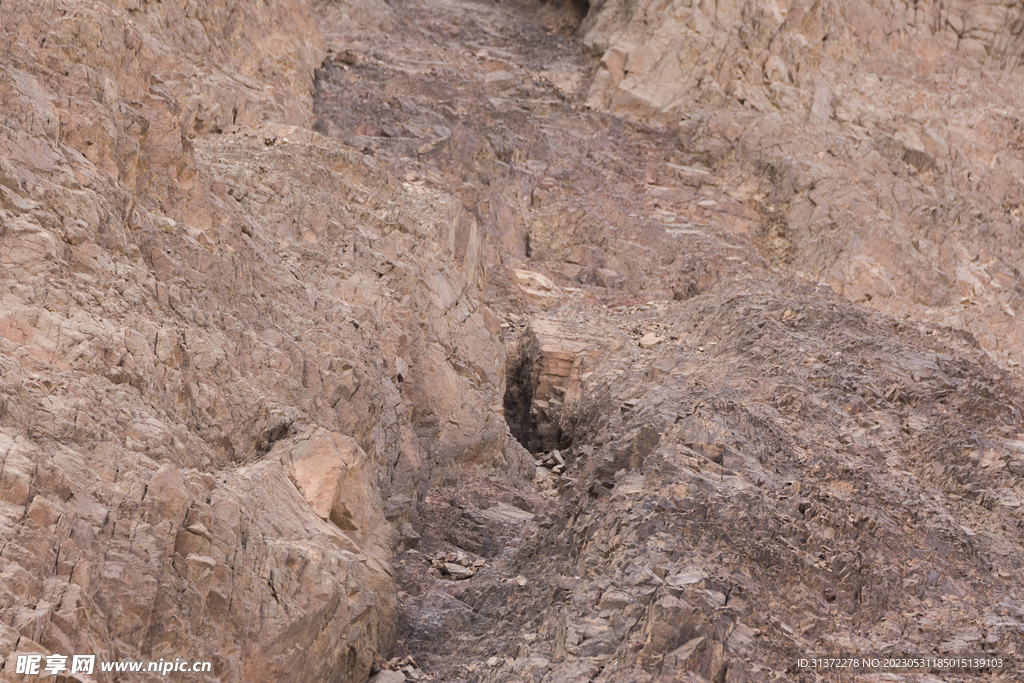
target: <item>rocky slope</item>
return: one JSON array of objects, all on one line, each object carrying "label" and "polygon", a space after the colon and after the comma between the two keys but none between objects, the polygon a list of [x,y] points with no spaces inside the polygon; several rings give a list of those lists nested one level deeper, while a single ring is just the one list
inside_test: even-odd
[{"label": "rocky slope", "polygon": [[478,228],[459,202],[435,192],[406,188],[361,154],[310,132],[313,69],[324,56],[324,42],[307,5],[130,3],[125,6],[75,2],[3,4],[2,264],[2,459],[3,524],[2,566],[4,675],[13,675],[13,652],[95,653],[102,659],[184,659],[213,661],[216,680],[365,680],[375,655],[393,647],[396,608],[390,549],[417,536],[418,510],[427,483],[468,462],[520,481],[525,452],[510,436],[500,413],[503,352],[496,318],[477,304],[485,274]]},{"label": "rocky slope", "polygon": [[757,234],[763,250],[777,262],[849,298],[898,317],[910,317],[969,332],[1002,363],[1021,364],[1021,326],[1018,320],[1022,214],[1019,100],[1022,8],[1014,2],[811,3],[762,1],[633,3],[614,0],[596,4],[581,28],[586,44],[603,55],[587,100],[593,106],[677,128],[687,145],[722,176],[721,188],[728,196],[758,207],[766,222]]},{"label": "rocky slope", "polygon": [[[729,2],[483,3],[455,0],[241,3],[57,2],[1,4],[0,313],[0,502],[0,678],[16,681],[13,653],[94,653],[107,660],[212,660],[213,680],[470,681],[762,681],[798,678],[797,655],[837,651],[990,652],[1010,658],[1024,648],[1024,595],[1020,587],[1024,458],[1018,324],[1019,202],[1017,5]],[[943,675],[943,680],[1015,680],[1007,670]],[[926,674],[895,674],[895,680],[936,680]]]}]

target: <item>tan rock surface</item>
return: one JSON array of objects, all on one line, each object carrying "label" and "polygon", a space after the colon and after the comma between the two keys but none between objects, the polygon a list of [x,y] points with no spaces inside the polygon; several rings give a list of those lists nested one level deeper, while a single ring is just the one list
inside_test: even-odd
[{"label": "tan rock surface", "polygon": [[[317,85],[317,129],[372,154],[406,182],[453,192],[480,221],[489,278],[487,290],[509,346],[505,416],[519,440],[534,452],[537,493],[512,492],[469,473],[427,494],[419,550],[395,556],[401,618],[398,650],[432,662],[426,668],[444,681],[764,681],[815,677],[794,665],[800,652],[1020,652],[1019,532],[1015,466],[1020,383],[977,347],[978,339],[929,322],[964,308],[940,280],[950,252],[908,256],[927,166],[934,139],[908,125],[912,87],[889,92],[867,72],[914,81],[904,50],[917,49],[918,34],[884,36],[885,22],[905,22],[829,3],[781,8],[776,18],[765,3],[593,4],[581,30],[630,88],[609,89],[601,68],[588,86],[588,63],[569,41],[537,28],[545,9],[529,4],[477,5],[454,1],[396,3],[394,39],[382,48],[360,37],[360,59],[324,68]],[[886,117],[847,124],[848,83],[874,87],[866,105],[893,107]],[[473,577],[451,582],[430,558],[476,552],[488,561]],[[678,66],[695,58],[714,72],[751,65],[761,84],[749,89],[739,68],[721,84]],[[847,33],[820,40],[841,23],[859,28],[881,27],[888,49],[867,49]],[[534,513],[520,542],[508,522],[487,513],[509,503]],[[939,674],[949,680],[1016,680],[1010,669]],[[959,263],[961,282],[985,286],[984,261]],[[960,205],[939,194],[935,235]],[[561,289],[558,303],[536,296],[541,274]],[[1014,343],[979,341],[1009,364]],[[923,673],[874,672],[875,679],[917,680]],[[983,74],[969,56],[950,53],[953,62]],[[777,34],[780,48],[750,59]],[[817,263],[853,274],[833,280]],[[853,139],[862,145],[860,156],[843,155]],[[974,232],[950,236],[967,245]],[[606,29],[609,45],[592,43]]]},{"label": "tan rock surface", "polygon": [[[847,297],[896,316],[932,322],[971,332],[983,347],[1005,363],[1020,365],[1022,336],[1016,281],[1021,260],[1020,179],[1024,162],[1016,148],[1020,84],[1020,7],[1006,2],[901,3],[783,2],[752,0],[710,3],[673,2],[658,4],[611,0],[594,4],[581,29],[587,46],[604,54],[589,92],[589,104],[638,119],[676,127],[686,143],[721,175],[721,193],[753,209],[765,220],[757,240],[777,261]],[[659,183],[690,183],[669,167],[657,174]],[[740,224],[732,232],[754,236]]]},{"label": "tan rock surface", "polygon": [[[15,680],[16,653],[96,654],[102,660],[208,659],[216,681],[433,680],[564,682],[765,681],[812,675],[792,663],[809,650],[1023,653],[1021,414],[1019,292],[1019,8],[1005,3],[667,2],[472,3],[465,0],[201,2],[21,1],[0,3],[0,679]],[[1011,670],[941,674],[949,680],[1016,680]]]},{"label": "tan rock surface", "polygon": [[[531,462],[511,439],[499,411],[503,353],[494,318],[478,303],[486,273],[476,224],[458,203],[436,192],[403,185],[362,156],[312,132],[312,72],[325,56],[325,42],[307,3],[4,3],[0,8],[0,93],[5,123],[0,138],[0,265],[1,487],[4,519],[0,569],[3,616],[2,676],[14,676],[14,652],[95,653],[102,659],[212,661],[216,680],[365,680],[376,655],[389,656],[395,637],[395,590],[389,562],[394,545],[417,536],[419,506],[428,484],[472,463],[511,482],[533,472]],[[322,7],[324,27],[376,11],[365,5]]]}]

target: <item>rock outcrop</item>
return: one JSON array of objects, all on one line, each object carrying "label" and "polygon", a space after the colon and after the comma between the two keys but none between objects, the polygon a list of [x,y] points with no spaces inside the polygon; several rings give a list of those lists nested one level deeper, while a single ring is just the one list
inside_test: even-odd
[{"label": "rock outcrop", "polygon": [[[1021,201],[1019,139],[1020,7],[1005,3],[671,2],[253,1],[25,0],[0,3],[0,679],[17,681],[16,654],[96,654],[101,661],[209,660],[211,681],[403,681],[755,681],[815,676],[794,663],[808,652],[987,653],[1008,658],[1007,669],[948,674],[958,680],[1015,680],[1012,659],[1024,653],[1024,595],[1020,586],[1024,463],[1019,307]],[[98,670],[92,680],[126,680]]]},{"label": "rock outcrop", "polygon": [[510,562],[509,573],[523,576],[529,589],[502,585],[462,589],[461,599],[498,626],[512,603],[523,626],[506,642],[479,642],[481,662],[490,647],[504,655],[475,681],[577,681],[771,680],[772,672],[796,671],[798,657],[815,652],[1020,652],[1020,612],[1005,622],[994,605],[1019,605],[1021,480],[1020,389],[968,342],[937,341],[937,330],[867,314],[822,288],[744,277],[688,301],[564,313],[561,324],[615,337],[623,320],[645,332],[654,328],[665,340],[648,348],[633,338],[616,351],[605,349],[578,390],[581,398],[554,416],[562,429],[566,473],[558,479],[558,495]]},{"label": "rock outcrop", "polygon": [[[312,133],[312,78],[326,51],[317,20],[307,3],[24,3],[0,6],[3,125],[0,160],[3,286],[0,301],[2,551],[0,557],[3,676],[14,676],[14,652],[95,653],[102,659],[211,661],[216,680],[365,680],[376,655],[388,657],[395,638],[396,597],[390,558],[394,546],[418,539],[418,510],[430,481],[448,478],[468,463],[513,482],[532,472],[532,462],[510,437],[499,408],[505,382],[497,319],[479,304],[486,273],[478,225],[459,203],[435,191],[406,187],[360,154]],[[372,7],[322,7],[321,25],[371,13]]]},{"label": "rock outcrop", "polygon": [[603,55],[588,96],[590,104],[640,120],[676,127],[686,142],[719,175],[717,191],[755,208],[765,220],[757,235],[766,255],[816,282],[825,282],[843,296],[885,312],[971,332],[987,350],[1006,363],[1022,363],[1017,283],[1021,256],[1021,159],[1012,149],[1018,140],[1021,44],[1021,7],[1010,2],[814,3],[763,1],[638,3],[614,0],[594,4],[581,29],[586,45]]}]

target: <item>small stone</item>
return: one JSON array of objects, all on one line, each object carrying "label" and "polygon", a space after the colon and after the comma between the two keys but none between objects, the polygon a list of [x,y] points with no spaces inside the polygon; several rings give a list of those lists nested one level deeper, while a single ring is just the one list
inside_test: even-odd
[{"label": "small stone", "polygon": [[461,580],[470,578],[475,574],[472,570],[455,563],[445,563],[443,566],[444,570],[449,576],[455,580]]},{"label": "small stone", "polygon": [[652,347],[663,341],[663,338],[650,331],[639,340],[639,345],[644,348]]},{"label": "small stone", "polygon": [[403,673],[396,671],[382,670],[370,679],[368,683],[405,683],[407,677]]}]

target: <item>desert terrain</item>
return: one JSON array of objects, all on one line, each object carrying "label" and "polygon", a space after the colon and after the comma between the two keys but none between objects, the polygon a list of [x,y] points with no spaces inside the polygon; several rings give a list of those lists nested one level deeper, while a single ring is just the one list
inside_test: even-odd
[{"label": "desert terrain", "polygon": [[[1024,118],[1024,4],[1017,2],[587,0],[3,0],[0,11],[0,681],[33,680],[16,669],[20,655],[95,655],[99,661],[210,661],[211,671],[171,678],[228,682],[733,683],[784,681],[1017,681],[1024,647],[1024,323]],[[1004,659],[1003,668],[840,672],[801,668],[799,658],[833,653],[975,655]],[[160,681],[164,675],[96,670],[56,681]]]}]

